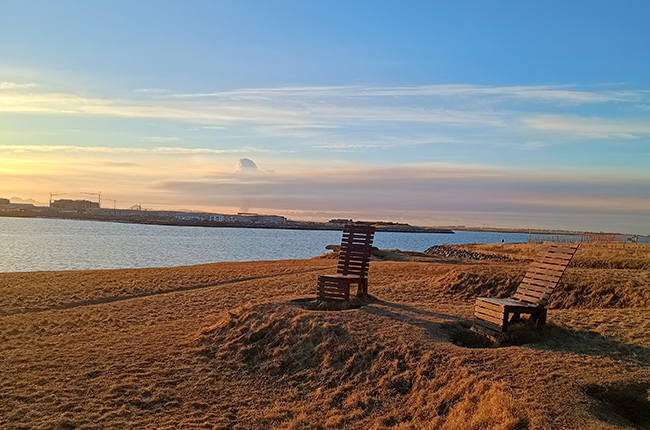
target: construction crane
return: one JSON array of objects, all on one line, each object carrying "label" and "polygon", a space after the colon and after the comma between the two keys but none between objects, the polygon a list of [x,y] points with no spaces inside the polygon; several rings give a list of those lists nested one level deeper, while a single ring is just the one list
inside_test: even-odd
[{"label": "construction crane", "polygon": [[101,207],[101,191],[97,192],[99,193],[87,192],[83,192],[80,194],[97,195],[98,197],[98,206]]},{"label": "construction crane", "polygon": [[116,208],[116,204],[117,200],[116,199],[108,198],[105,197],[105,200],[113,201],[114,205],[114,211]]},{"label": "construction crane", "polygon": [[49,206],[51,206],[53,201],[52,198],[54,196],[65,195],[68,193],[51,193],[50,191],[49,195],[50,197],[49,202]]}]

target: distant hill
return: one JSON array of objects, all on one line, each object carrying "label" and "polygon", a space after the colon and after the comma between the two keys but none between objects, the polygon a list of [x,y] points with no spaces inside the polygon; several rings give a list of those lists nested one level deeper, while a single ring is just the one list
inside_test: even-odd
[{"label": "distant hill", "polygon": [[36,206],[48,206],[48,202],[40,202],[30,198],[31,199],[24,199],[17,197],[11,197],[10,199],[11,203],[17,203],[32,204]]}]

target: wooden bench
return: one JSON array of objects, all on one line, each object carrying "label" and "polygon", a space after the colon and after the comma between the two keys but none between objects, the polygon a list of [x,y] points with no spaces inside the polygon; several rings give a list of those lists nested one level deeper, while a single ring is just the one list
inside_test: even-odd
[{"label": "wooden bench", "polygon": [[578,248],[579,243],[557,243],[545,242],[535,258],[513,296],[505,299],[478,297],[476,301],[474,327],[489,334],[498,334],[506,332],[510,323],[519,321],[520,314],[530,314],[530,319],[539,325],[545,324],[547,315],[546,305],[552,293]]},{"label": "wooden bench", "polygon": [[353,283],[358,285],[357,296],[368,294],[368,287],[367,274],[375,227],[368,225],[351,224],[344,227],[342,240],[339,255],[336,275],[322,275],[318,277],[317,299],[323,301],[348,301],[350,296],[350,287]]}]

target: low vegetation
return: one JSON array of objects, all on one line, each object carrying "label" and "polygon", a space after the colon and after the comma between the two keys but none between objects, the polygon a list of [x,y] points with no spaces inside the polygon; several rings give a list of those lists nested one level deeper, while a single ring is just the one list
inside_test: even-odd
[{"label": "low vegetation", "polygon": [[[370,298],[348,307],[319,307],[314,301],[317,274],[333,272],[336,260],[328,257],[294,261],[231,263],[163,269],[0,274],[0,390],[0,427],[14,429],[198,428],[221,429],[622,429],[650,429],[650,271],[650,246],[630,244],[583,244],[550,303],[549,323],[543,328],[522,324],[499,344],[471,330],[474,299],[477,295],[508,296],[515,290],[538,246],[527,244],[500,244],[453,247],[467,252],[435,257],[397,251],[383,251],[370,266]],[[504,261],[452,258],[476,253],[503,255]]]}]

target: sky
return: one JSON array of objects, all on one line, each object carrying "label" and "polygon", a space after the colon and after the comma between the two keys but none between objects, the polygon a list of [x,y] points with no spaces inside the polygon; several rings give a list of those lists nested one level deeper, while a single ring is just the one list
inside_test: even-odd
[{"label": "sky", "polygon": [[102,207],[172,209],[234,213],[242,211],[284,215],[299,220],[342,218],[407,222],[417,225],[535,228],[650,234],[650,25],[650,1],[408,1],[274,1],[26,1],[4,3],[0,21],[0,197],[48,201],[52,192],[58,198],[97,198],[86,193],[102,192]]}]

